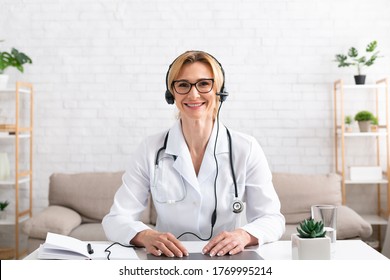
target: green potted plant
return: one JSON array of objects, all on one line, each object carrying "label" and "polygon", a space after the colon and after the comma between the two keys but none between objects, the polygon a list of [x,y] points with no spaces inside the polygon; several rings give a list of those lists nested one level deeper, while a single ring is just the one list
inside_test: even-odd
[{"label": "green potted plant", "polygon": [[5,210],[9,204],[10,203],[6,200],[4,201],[0,201],[0,219],[6,219],[6,214]]},{"label": "green potted plant", "polygon": [[5,88],[7,84],[8,80],[8,75],[5,75],[4,72],[8,67],[14,67],[22,73],[24,72],[24,68],[23,65],[29,63],[27,64],[32,64],[32,62],[31,58],[26,55],[25,53],[21,52],[14,48],[12,48],[11,51],[12,52],[0,51],[0,88]]},{"label": "green potted plant", "polygon": [[311,260],[330,259],[331,253],[331,242],[330,238],[326,236],[326,232],[322,221],[316,221],[312,218],[308,218],[298,224],[297,231],[299,233],[292,234],[291,238],[292,242],[292,259]]},{"label": "green potted plant", "polygon": [[371,121],[371,131],[373,132],[377,132],[379,131],[379,127],[378,118],[374,116]]},{"label": "green potted plant", "polygon": [[348,132],[352,132],[352,124],[353,120],[352,116],[348,115],[346,116],[345,117],[345,131]]},{"label": "green potted plant", "polygon": [[362,111],[361,111],[356,114],[354,119],[358,122],[360,132],[368,132],[370,127],[371,122],[374,118],[374,116],[371,112],[364,110]]},{"label": "green potted plant", "polygon": [[372,66],[378,57],[379,51],[375,51],[377,47],[377,41],[374,40],[368,44],[365,50],[366,54],[359,56],[358,50],[354,47],[350,48],[347,54],[336,54],[336,58],[335,61],[338,62],[338,67],[342,67],[357,66],[357,75],[354,76],[356,84],[364,84],[366,76],[362,74],[362,68]]}]

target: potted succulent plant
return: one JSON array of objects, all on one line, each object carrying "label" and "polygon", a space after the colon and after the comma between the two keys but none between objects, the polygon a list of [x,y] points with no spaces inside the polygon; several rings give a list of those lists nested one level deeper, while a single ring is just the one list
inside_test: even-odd
[{"label": "potted succulent plant", "polygon": [[22,73],[24,72],[24,68],[23,65],[27,63],[31,64],[32,62],[31,58],[26,55],[25,53],[21,52],[14,48],[12,48],[11,51],[12,52],[0,51],[0,88],[5,88],[7,84],[8,80],[8,75],[5,75],[4,72],[8,67],[14,67]]},{"label": "potted succulent plant", "polygon": [[310,219],[306,219],[300,223],[297,228],[297,233],[291,235],[292,247],[292,259],[309,260],[321,260],[330,259],[331,253],[331,242],[330,237],[326,236],[326,232],[322,221],[316,221],[311,218]]},{"label": "potted succulent plant", "polygon": [[361,111],[356,114],[354,119],[358,122],[360,132],[368,132],[372,121],[375,117],[374,116],[371,112],[364,110],[365,111]]},{"label": "potted succulent plant", "polygon": [[348,132],[352,132],[352,124],[353,120],[352,116],[348,115],[346,116],[345,117],[345,131]]},{"label": "potted succulent plant", "polygon": [[338,67],[342,67],[357,66],[357,75],[354,76],[356,84],[364,84],[366,76],[362,74],[363,67],[367,67],[372,66],[378,57],[379,51],[375,51],[377,47],[377,41],[374,40],[368,44],[365,50],[367,54],[359,56],[359,52],[355,47],[351,47],[346,55],[344,54],[336,54],[336,58],[335,61],[338,62]]},{"label": "potted succulent plant", "polygon": [[6,220],[6,214],[5,210],[9,204],[10,203],[6,200],[7,201],[0,201],[0,219],[4,220],[5,218]]}]

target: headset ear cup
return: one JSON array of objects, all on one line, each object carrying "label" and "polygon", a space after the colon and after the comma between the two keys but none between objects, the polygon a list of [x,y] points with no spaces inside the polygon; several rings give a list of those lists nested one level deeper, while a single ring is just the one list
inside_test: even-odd
[{"label": "headset ear cup", "polygon": [[174,98],[172,94],[169,90],[166,90],[165,95],[165,99],[167,103],[172,105],[173,103],[174,105]]},{"label": "headset ear cup", "polygon": [[224,102],[227,98],[229,94],[228,92],[223,91],[217,95],[221,96],[220,97],[220,102]]}]

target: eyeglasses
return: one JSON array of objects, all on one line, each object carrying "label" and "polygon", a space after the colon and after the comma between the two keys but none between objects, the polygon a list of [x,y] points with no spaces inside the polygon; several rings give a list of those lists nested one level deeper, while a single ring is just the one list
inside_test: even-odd
[{"label": "eyeglasses", "polygon": [[187,94],[191,91],[193,85],[194,85],[198,92],[203,94],[208,93],[212,90],[214,82],[214,79],[201,79],[195,83],[191,83],[185,80],[176,80],[172,82],[172,85],[174,89],[177,93],[182,95]]}]

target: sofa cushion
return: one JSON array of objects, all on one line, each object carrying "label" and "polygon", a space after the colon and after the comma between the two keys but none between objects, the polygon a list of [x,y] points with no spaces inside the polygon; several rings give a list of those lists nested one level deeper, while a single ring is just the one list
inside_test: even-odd
[{"label": "sofa cushion", "polygon": [[85,241],[107,241],[107,237],[106,237],[102,226],[101,223],[83,223],[75,229],[69,234],[69,236]]},{"label": "sofa cushion", "polygon": [[341,205],[343,206],[338,206],[337,211],[337,223],[336,227],[337,231],[337,239],[346,239],[358,237],[363,238],[367,238],[371,236],[372,232],[372,228],[370,224],[366,221],[357,213],[352,209],[347,206]]},{"label": "sofa cushion", "polygon": [[51,232],[60,234],[67,235],[75,228],[81,224],[82,220],[78,213],[71,209],[60,206],[53,205],[46,208],[41,212],[25,222],[23,225],[23,230],[30,238],[35,238],[46,239],[47,232]]},{"label": "sofa cushion", "polygon": [[285,173],[273,173],[273,184],[281,202],[281,213],[285,216],[287,224],[300,222],[305,219],[311,216],[311,206],[317,204],[341,205],[341,177],[336,174],[319,174],[313,175]]},{"label": "sofa cushion", "polygon": [[75,174],[54,173],[50,177],[49,205],[59,205],[73,209],[81,215],[84,221],[101,221],[104,216],[108,213],[113,202],[113,198],[117,190],[122,183],[122,179],[123,171],[119,172],[87,172]]}]

